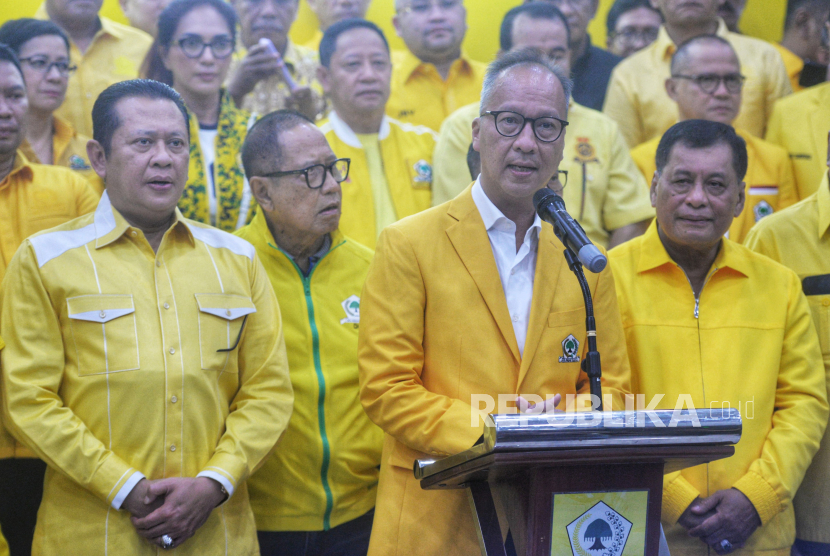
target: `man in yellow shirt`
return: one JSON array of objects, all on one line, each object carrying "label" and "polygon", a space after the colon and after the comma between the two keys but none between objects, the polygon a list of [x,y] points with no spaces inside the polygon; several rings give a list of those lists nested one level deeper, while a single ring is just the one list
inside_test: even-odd
[{"label": "man in yellow shirt", "polygon": [[[665,84],[668,95],[677,105],[680,120],[702,119],[731,125],[740,110],[742,88],[744,82],[738,58],[728,41],[714,35],[702,35],[687,41],[673,54],[671,68],[672,76]],[[785,150],[739,129],[735,132],[745,140],[748,157],[748,166],[745,178],[746,188],[745,209],[733,221],[727,236],[740,244],[752,226],[761,219],[778,210],[795,203],[798,199],[791,163]],[[631,150],[631,155],[647,180],[651,180],[656,171],[655,158],[660,138],[655,138]]]},{"label": "man in yellow shirt", "polygon": [[429,128],[401,123],[385,115],[386,103],[389,97],[391,68],[388,44],[382,31],[370,21],[353,19],[335,24],[327,30],[320,47],[322,68],[319,77],[334,109],[320,126],[333,149],[339,156],[351,159],[350,177],[343,185],[343,214],[339,228],[345,235],[371,248],[375,247],[376,239],[383,228],[399,219],[429,208],[431,203],[432,159],[437,134]]},{"label": "man in yellow shirt", "polygon": [[617,122],[630,148],[659,136],[679,119],[677,107],[667,95],[664,84],[670,76],[670,60],[677,47],[695,36],[706,34],[716,34],[730,42],[738,56],[745,79],[742,105],[734,126],[762,138],[775,100],[792,92],[782,59],[773,46],[762,40],[730,32],[722,20],[717,17],[716,0],[704,0],[691,4],[669,0],[655,0],[665,19],[657,38],[651,45],[627,58],[614,69],[605,102],[603,111]]},{"label": "man in yellow shirt", "polygon": [[91,114],[94,102],[103,90],[114,83],[138,77],[140,67],[153,39],[142,31],[113,21],[98,15],[104,0],[92,0],[88,2],[79,2],[71,0],[46,0],[34,16],[39,19],[49,19],[65,30],[70,40],[70,61],[77,69],[70,79],[64,103],[54,114],[64,119],[81,135],[93,136]]},{"label": "man in yellow shirt", "polygon": [[[830,14],[830,6],[826,0],[792,0],[787,3],[784,34],[780,44],[774,44],[781,55],[790,78],[793,91],[797,92],[806,88],[800,84],[801,74],[806,62],[820,63],[827,61],[820,59],[825,56],[826,46],[823,39],[823,30]],[[823,81],[824,71],[821,75]]]},{"label": "man in yellow shirt", "polygon": [[791,271],[723,237],[745,202],[743,177],[748,163],[744,141],[725,123],[691,119],[675,125],[664,134],[657,152],[657,172],[652,180],[651,197],[658,216],[646,234],[610,252],[631,366],[632,392],[643,395],[650,408],[674,408],[681,401],[696,408],[737,408],[741,413],[744,431],[732,457],[667,475],[664,480],[662,519],[672,555],[726,554],[737,548],[745,555],[789,555],[796,529],[791,501],[822,439],[829,415],[825,379],[818,339],[798,277]]},{"label": "man in yellow shirt", "polygon": [[103,554],[148,556],[168,547],[186,555],[255,554],[258,546],[245,481],[274,448],[290,417],[293,400],[277,301],[252,245],[212,227],[184,219],[176,207],[187,178],[189,143],[186,107],[177,93],[159,82],[134,80],[113,85],[100,94],[93,110],[94,135],[89,147],[91,164],[108,185],[95,213],[31,237],[23,243],[8,268],[0,301],[0,332],[7,344],[2,356],[5,419],[11,431],[48,463],[33,549],[42,556]]},{"label": "man in yellow shirt", "polygon": [[[66,222],[94,210],[99,198],[86,181],[76,173],[66,168],[31,164],[19,148],[24,138],[27,116],[28,101],[22,71],[12,51],[4,45],[0,45],[0,283],[14,254],[25,238],[40,231]],[[17,443],[0,425],[0,521],[15,554],[30,554],[37,512],[42,494],[45,466],[32,451]]]},{"label": "man in yellow shirt", "polygon": [[[582,106],[571,100],[569,112],[569,125],[565,132],[564,157],[559,169],[568,172],[567,184],[562,195],[571,213],[581,224],[593,242],[608,248],[643,233],[654,213],[649,201],[645,182],[633,162],[616,124],[605,115]],[[568,26],[563,14],[552,5],[542,2],[535,2],[514,8],[505,16],[501,38],[502,52],[530,47],[540,49],[564,69],[568,70]],[[470,183],[465,160],[472,136],[471,124],[481,113],[476,102],[453,113],[442,126],[434,156],[433,205],[439,205],[457,196]]]},{"label": "man in yellow shirt", "polygon": [[402,122],[425,126],[434,130],[439,129],[444,119],[456,109],[478,100],[480,94],[486,66],[469,58],[460,49],[466,32],[466,11],[463,0],[395,0],[396,14],[392,20],[398,34],[406,44],[406,50],[394,52],[392,56],[392,71],[391,94],[386,110],[391,117]]},{"label": "man in yellow shirt", "polygon": [[227,88],[236,105],[252,113],[263,115],[276,110],[287,108],[299,111],[311,119],[321,118],[325,114],[326,103],[316,75],[319,66],[317,54],[314,50],[293,43],[287,36],[297,15],[299,0],[231,0],[240,20],[240,37],[244,49],[239,52],[239,58],[234,60],[229,73]]},{"label": "man in yellow shirt", "polygon": [[316,16],[319,26],[314,35],[304,46],[317,52],[324,33],[330,26],[339,21],[352,18],[365,18],[369,6],[370,0],[308,0],[309,7]]},{"label": "man in yellow shirt", "polygon": [[344,236],[338,229],[340,214],[340,186],[349,174],[349,159],[337,158],[316,125],[295,112],[281,111],[265,116],[250,130],[241,156],[260,210],[252,223],[235,233],[255,245],[280,302],[295,401],[291,422],[281,440],[279,449],[248,481],[262,556],[366,556],[371,532],[383,433],[369,420],[358,401],[357,349],[361,291],[373,252]]},{"label": "man in yellow shirt", "polygon": [[[369,555],[448,556],[477,554],[479,549],[470,508],[463,490],[423,491],[411,472],[414,459],[442,457],[469,449],[482,434],[483,424],[474,414],[473,393],[497,399],[499,394],[551,396],[535,410],[567,407],[558,397],[588,392],[588,381],[578,362],[586,354],[585,309],[577,280],[568,274],[562,246],[547,223],[542,224],[531,201],[534,193],[552,179],[563,156],[562,132],[566,121],[570,83],[562,69],[534,50],[508,53],[489,66],[480,104],[487,113],[475,121],[473,146],[481,155],[481,176],[453,201],[392,224],[383,231],[362,294],[359,345],[360,399],[369,417],[386,432],[375,517]],[[607,270],[588,276],[600,330],[597,335],[603,363],[602,381],[614,407],[621,408],[629,373],[612,274]],[[564,339],[572,339],[577,347],[575,357],[563,356]]]},{"label": "man in yellow shirt", "polygon": [[[830,237],[827,232],[830,227],[830,185],[826,172],[818,190],[802,202],[779,213],[761,223],[752,230],[744,242],[747,247],[784,265],[797,273],[808,301],[819,337],[827,384],[830,388],[830,286]],[[793,502],[796,525],[796,539],[793,552],[806,556],[830,554],[830,490],[830,427],[822,440],[821,446],[806,474]]]}]

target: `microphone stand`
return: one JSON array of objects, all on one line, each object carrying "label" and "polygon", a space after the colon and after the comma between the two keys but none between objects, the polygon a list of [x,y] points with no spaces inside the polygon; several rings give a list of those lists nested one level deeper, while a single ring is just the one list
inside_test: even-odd
[{"label": "microphone stand", "polygon": [[564,255],[570,269],[576,276],[582,291],[586,313],[586,326],[588,346],[588,353],[581,363],[581,367],[589,378],[590,393],[599,401],[598,411],[603,411],[601,384],[601,369],[600,354],[597,349],[596,332],[596,327],[591,293],[581,264],[576,255],[570,248],[566,247],[564,251]]}]

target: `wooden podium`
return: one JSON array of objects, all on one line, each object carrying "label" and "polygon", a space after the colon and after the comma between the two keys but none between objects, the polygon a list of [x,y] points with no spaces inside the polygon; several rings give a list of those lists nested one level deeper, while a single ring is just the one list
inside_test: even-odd
[{"label": "wooden podium", "polygon": [[483,442],[469,450],[440,460],[417,460],[414,471],[424,489],[467,489],[483,556],[505,556],[504,538],[510,529],[517,556],[658,556],[663,474],[731,456],[741,434],[741,417],[737,409],[711,410],[628,412],[594,412],[541,415],[492,415],[487,418]]}]

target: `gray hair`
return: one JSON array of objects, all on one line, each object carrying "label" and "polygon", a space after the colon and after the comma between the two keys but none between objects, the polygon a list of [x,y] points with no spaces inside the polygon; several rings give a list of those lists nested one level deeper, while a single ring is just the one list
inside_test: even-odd
[{"label": "gray hair", "polygon": [[553,74],[559,81],[563,89],[566,103],[566,116],[570,101],[573,85],[571,80],[562,68],[538,50],[533,48],[524,48],[504,54],[489,65],[486,71],[482,89],[480,102],[481,110],[485,110],[494,93],[500,78],[506,71],[515,67],[529,65],[539,66]]}]

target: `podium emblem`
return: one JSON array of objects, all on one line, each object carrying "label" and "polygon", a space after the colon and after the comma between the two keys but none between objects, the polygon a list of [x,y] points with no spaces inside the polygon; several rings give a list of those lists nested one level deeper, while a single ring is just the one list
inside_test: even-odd
[{"label": "podium emblem", "polygon": [[632,527],[632,523],[611,507],[601,500],[569,524],[567,530],[573,556],[621,556],[628,540]]},{"label": "podium emblem", "polygon": [[580,361],[579,352],[579,342],[571,333],[562,341],[563,355],[558,358],[560,363],[572,363]]}]

